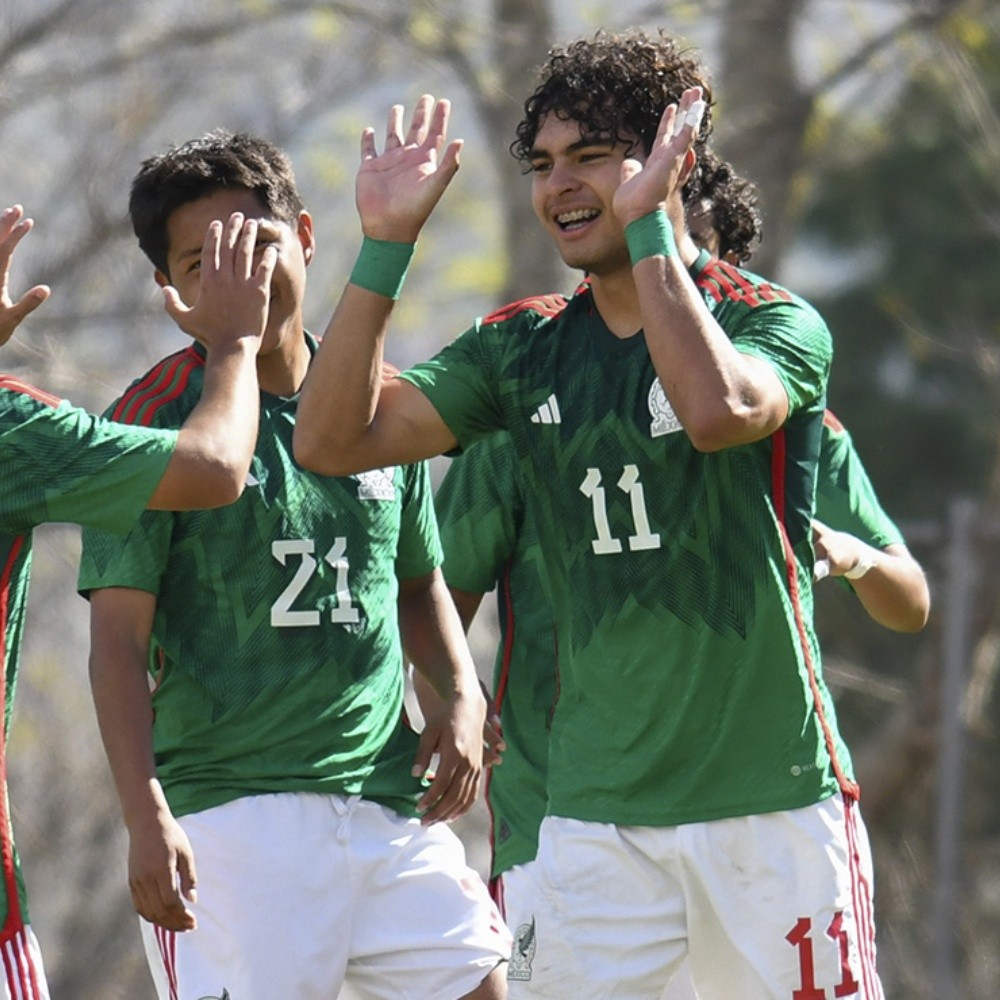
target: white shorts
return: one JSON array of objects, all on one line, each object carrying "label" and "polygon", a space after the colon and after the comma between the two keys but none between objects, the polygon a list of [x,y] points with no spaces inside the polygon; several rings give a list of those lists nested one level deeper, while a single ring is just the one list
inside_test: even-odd
[{"label": "white shorts", "polygon": [[141,921],[147,956],[160,1000],[230,997],[234,1000],[335,1000],[345,979],[363,996],[388,1000],[456,1000],[476,988],[509,954],[510,936],[479,875],[467,867],[461,841],[442,823],[427,827],[367,800],[329,795],[295,793],[249,797],[179,819],[193,848],[197,877],[196,930],[177,934]]},{"label": "white shorts", "polygon": [[0,935],[0,959],[3,971],[0,1000],[50,1000],[40,949],[36,938],[30,926],[23,926],[8,934]]},{"label": "white shorts", "polygon": [[875,965],[871,861],[867,836],[855,803],[837,795],[817,805],[796,810],[664,828],[616,826],[548,816],[542,823],[537,861],[504,874],[501,899],[515,939],[508,971],[510,1000],[607,1000],[659,1000],[687,957],[691,980],[700,1000],[770,1000],[788,996],[801,1000],[884,1000]]}]

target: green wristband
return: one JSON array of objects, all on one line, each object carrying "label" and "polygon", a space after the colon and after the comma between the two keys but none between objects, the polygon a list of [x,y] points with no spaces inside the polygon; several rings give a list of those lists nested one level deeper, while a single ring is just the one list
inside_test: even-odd
[{"label": "green wristband", "polygon": [[625,228],[625,238],[633,266],[641,260],[651,256],[670,257],[676,255],[677,249],[672,226],[665,212],[658,209],[629,223]]},{"label": "green wristband", "polygon": [[399,297],[416,244],[378,240],[365,236],[349,280],[353,284],[372,292],[395,300]]}]

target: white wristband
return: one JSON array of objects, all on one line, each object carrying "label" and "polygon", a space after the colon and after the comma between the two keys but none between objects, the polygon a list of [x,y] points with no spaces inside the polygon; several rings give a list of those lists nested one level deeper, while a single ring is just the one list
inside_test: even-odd
[{"label": "white wristband", "polygon": [[857,580],[863,577],[875,566],[876,560],[873,556],[862,556],[852,568],[844,573],[845,578],[849,580]]}]

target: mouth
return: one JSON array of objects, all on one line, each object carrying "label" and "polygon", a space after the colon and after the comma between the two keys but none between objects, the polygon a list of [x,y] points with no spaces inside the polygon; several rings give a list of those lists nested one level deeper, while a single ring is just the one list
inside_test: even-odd
[{"label": "mouth", "polygon": [[573,232],[583,228],[601,214],[598,209],[587,208],[557,213],[554,217],[556,224],[562,232]]}]

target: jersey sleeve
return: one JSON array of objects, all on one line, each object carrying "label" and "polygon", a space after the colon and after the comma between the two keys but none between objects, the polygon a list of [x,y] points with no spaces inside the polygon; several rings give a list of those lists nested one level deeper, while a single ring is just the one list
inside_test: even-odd
[{"label": "jersey sleeve", "polygon": [[142,590],[155,594],[159,592],[160,582],[167,565],[174,514],[168,511],[145,511],[136,526],[125,537],[96,529],[84,529],[78,584],[79,593],[86,595],[93,590],[114,587],[124,587]]},{"label": "jersey sleeve", "polygon": [[421,462],[404,467],[404,487],[399,538],[395,567],[397,576],[402,579],[426,575],[442,564],[442,552],[433,504],[428,463]]},{"label": "jersey sleeve", "polygon": [[485,593],[492,590],[505,565],[515,553],[523,517],[524,497],[514,447],[506,434],[496,434],[472,446],[467,452],[453,460],[439,488],[435,499],[444,553],[443,573],[449,586],[472,593]]},{"label": "jersey sleeve", "polygon": [[177,434],[173,431],[128,427],[105,419],[26,387],[20,391],[0,390],[0,516],[7,529],[24,532],[43,522],[70,522],[120,533],[127,532],[140,516],[161,479],[176,446]]},{"label": "jersey sleeve", "polygon": [[484,435],[503,427],[503,419],[499,396],[499,365],[502,352],[502,339],[494,325],[477,323],[431,359],[409,369],[398,376],[414,385],[424,393],[463,448]]},{"label": "jersey sleeve", "polygon": [[817,483],[816,518],[836,530],[849,533],[876,548],[905,543],[902,533],[880,504],[867,472],[848,432],[831,414],[827,413],[824,421]]},{"label": "jersey sleeve", "polygon": [[788,396],[790,413],[823,399],[825,395],[832,357],[832,340],[826,323],[814,309],[802,300],[791,298],[762,303],[747,313],[732,337],[733,345],[742,353],[761,358],[773,367]]}]

